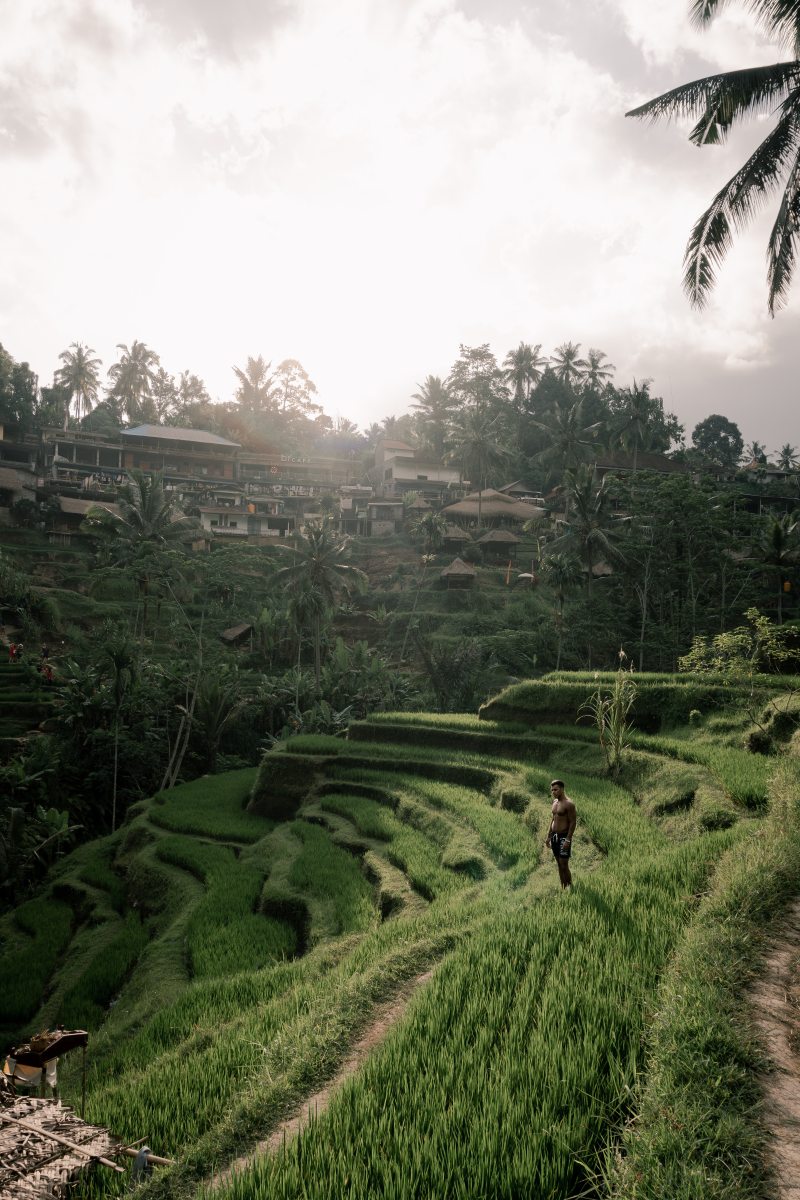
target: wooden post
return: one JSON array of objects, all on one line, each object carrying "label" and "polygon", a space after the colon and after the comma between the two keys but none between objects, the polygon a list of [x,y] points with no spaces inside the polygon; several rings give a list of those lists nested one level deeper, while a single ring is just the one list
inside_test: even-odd
[{"label": "wooden post", "polygon": [[85,1109],[86,1087],[86,1046],[84,1043],[82,1050],[82,1088],[81,1111],[81,1118],[84,1119]]}]

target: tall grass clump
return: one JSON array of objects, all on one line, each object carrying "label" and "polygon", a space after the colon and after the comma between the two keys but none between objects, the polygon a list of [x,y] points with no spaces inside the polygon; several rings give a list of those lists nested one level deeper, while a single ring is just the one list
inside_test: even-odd
[{"label": "tall grass clump", "polygon": [[606,1171],[609,1193],[616,1200],[691,1200],[754,1200],[765,1195],[763,1153],[768,1133],[755,1118],[761,1101],[759,1074],[764,1065],[763,1050],[753,1034],[748,990],[773,932],[780,932],[780,915],[787,900],[798,894],[800,875],[800,767],[786,760],[778,766],[766,822],[739,840],[724,858],[712,886],[682,940],[659,991],[653,1025],[648,1035],[647,1067],[639,1089],[636,1121],[626,1129],[619,1148],[610,1147]]}]

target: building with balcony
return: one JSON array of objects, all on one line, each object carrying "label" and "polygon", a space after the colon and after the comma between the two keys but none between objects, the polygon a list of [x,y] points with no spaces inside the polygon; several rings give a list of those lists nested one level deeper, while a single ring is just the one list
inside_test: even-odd
[{"label": "building with balcony", "polygon": [[426,456],[406,443],[382,438],[377,444],[375,452],[375,465],[370,475],[377,491],[384,498],[401,498],[409,492],[417,492],[427,500],[440,503],[443,498],[457,494],[460,487],[460,472],[452,467],[445,466],[436,460]]}]

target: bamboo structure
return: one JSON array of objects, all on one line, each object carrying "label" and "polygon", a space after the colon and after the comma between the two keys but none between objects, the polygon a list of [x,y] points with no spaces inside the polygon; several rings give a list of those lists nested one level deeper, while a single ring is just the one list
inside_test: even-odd
[{"label": "bamboo structure", "polygon": [[120,1174],[124,1170],[110,1158],[116,1152],[117,1142],[107,1130],[87,1124],[69,1108],[54,1100],[31,1097],[14,1097],[4,1092],[0,1097],[0,1200],[40,1200],[67,1195],[70,1184],[79,1172],[96,1162]]}]

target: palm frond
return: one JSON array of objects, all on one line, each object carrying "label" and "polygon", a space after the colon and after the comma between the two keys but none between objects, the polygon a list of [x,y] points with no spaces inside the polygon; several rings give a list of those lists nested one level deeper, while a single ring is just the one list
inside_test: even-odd
[{"label": "palm frond", "polygon": [[[796,46],[800,29],[800,0],[749,0],[748,6],[767,33],[790,46]],[[691,11],[691,19],[696,26],[704,28],[714,19],[730,0],[694,0]]]},{"label": "palm frond", "polygon": [[785,304],[796,260],[800,230],[800,154],[797,153],[771,234],[768,249],[768,263],[769,311],[771,316]]},{"label": "palm frond", "polygon": [[692,304],[702,308],[714,283],[716,270],[723,260],[732,243],[733,231],[743,228],[779,184],[791,157],[796,155],[800,133],[798,123],[799,97],[795,95],[776,126],[749,158],[714,198],[710,206],[700,217],[693,228],[685,254],[683,286]]},{"label": "palm frond", "polygon": [[778,101],[787,97],[800,83],[800,63],[795,61],[733,71],[699,79],[671,90],[628,112],[626,116],[652,120],[699,116],[698,122],[691,132],[690,139],[696,145],[717,143],[723,141],[730,127],[737,119],[771,112]]}]

